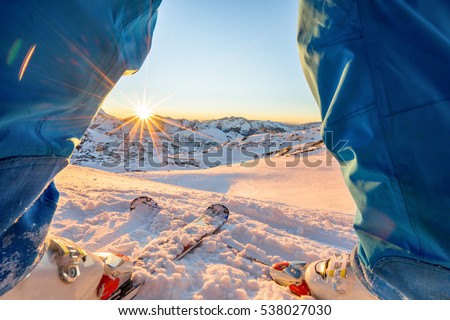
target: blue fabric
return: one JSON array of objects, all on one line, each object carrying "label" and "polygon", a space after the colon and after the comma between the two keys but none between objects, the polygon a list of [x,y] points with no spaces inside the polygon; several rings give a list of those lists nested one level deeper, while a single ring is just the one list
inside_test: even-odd
[{"label": "blue fabric", "polygon": [[[450,147],[447,140],[450,135],[450,62],[450,36],[450,1],[434,1],[432,5],[426,0],[406,1],[305,0],[300,2],[299,47],[304,72],[321,111],[324,132],[331,132],[334,143],[340,140],[348,142],[342,150],[335,150],[330,138],[324,141],[341,164],[344,177],[358,208],[354,225],[359,239],[358,257],[365,269],[382,278],[393,278],[382,273],[379,266],[385,259],[396,257],[401,261],[423,261],[423,271],[432,266],[450,269],[450,170],[445,166],[450,158]],[[427,279],[421,279],[420,268],[409,268],[421,282]],[[402,292],[405,281],[390,283]],[[450,290],[450,278],[443,277],[444,285]]]},{"label": "blue fabric", "polygon": [[419,300],[450,300],[450,290],[448,285],[450,277],[450,269],[445,268],[416,260],[402,257],[394,256],[385,257],[379,260],[374,267],[369,270],[360,260],[358,254],[352,254],[351,264],[356,275],[366,287],[370,291],[381,299],[398,300],[412,299]]},{"label": "blue fabric", "polygon": [[[13,287],[17,282],[21,280],[32,270],[34,266],[40,259],[45,248],[44,243],[53,215],[56,209],[59,194],[52,182],[33,204],[20,214],[19,218],[1,234],[0,267],[0,295],[4,294]],[[17,199],[22,198],[23,184],[28,184],[28,179],[24,178],[21,182],[9,186],[9,188],[17,192]],[[9,208],[13,212],[18,213],[17,207],[13,206]],[[54,168],[49,165],[47,168],[51,170]],[[42,174],[41,178],[48,178]],[[43,173],[48,173],[44,169]]]},{"label": "blue fabric", "polygon": [[51,182],[55,175],[66,165],[67,159],[86,130],[104,98],[123,74],[129,74],[138,70],[150,49],[152,37],[161,0],[73,0],[69,1],[51,0],[22,0],[18,1],[1,1],[0,6],[0,65],[0,179],[0,249],[0,296],[16,284],[38,261],[43,248],[43,242],[56,207],[57,191]]},{"label": "blue fabric", "polygon": [[[83,0],[65,1],[51,0],[45,1],[33,0],[1,1],[1,27],[0,60],[3,65],[0,75],[0,134],[1,140],[0,159],[14,157],[50,155],[68,157],[90,123],[104,97],[127,70],[136,71],[142,63],[150,48],[153,29],[156,21],[156,10],[161,0],[136,0],[107,0],[97,1]],[[21,80],[18,75],[25,57],[32,46],[36,46]]]}]

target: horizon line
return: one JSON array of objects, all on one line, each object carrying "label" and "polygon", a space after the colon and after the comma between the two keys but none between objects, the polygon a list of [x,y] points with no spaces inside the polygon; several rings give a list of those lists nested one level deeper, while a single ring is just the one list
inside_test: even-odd
[{"label": "horizon line", "polygon": [[[323,122],[319,119],[306,120],[303,122],[284,121],[267,119],[260,119],[248,118],[244,116],[233,115],[214,118],[205,118],[201,120],[197,118],[177,117],[170,116],[158,114],[153,114],[160,117],[167,118],[174,120],[183,120],[192,121],[205,122],[210,121],[223,120],[233,118],[240,118],[249,121],[264,121],[280,123],[292,125],[303,125],[313,123],[319,123]],[[112,116],[116,118],[121,121],[129,119],[133,117],[132,115],[128,116],[124,116],[122,117],[111,113],[106,111],[104,107],[100,107],[97,113],[101,110],[108,115]]]}]

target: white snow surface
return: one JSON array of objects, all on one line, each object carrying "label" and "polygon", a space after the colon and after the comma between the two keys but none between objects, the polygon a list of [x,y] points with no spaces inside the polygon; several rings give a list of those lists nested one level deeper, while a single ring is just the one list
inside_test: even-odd
[{"label": "white snow surface", "polygon": [[[228,166],[192,171],[113,173],[80,166],[70,166],[57,176],[56,182],[61,194],[60,203],[51,228],[51,233],[71,239],[87,250],[116,252],[136,258],[144,247],[158,249],[150,244],[158,238],[170,236],[171,232],[180,227],[180,220],[191,222],[212,203],[226,204],[231,213],[228,221],[217,234],[211,236],[200,246],[178,261],[170,261],[170,253],[158,253],[165,262],[163,268],[155,268],[150,263],[136,269],[136,277],[146,281],[136,299],[298,299],[286,288],[278,285],[269,278],[269,267],[245,259],[244,253],[269,264],[285,260],[301,260],[310,261],[327,258],[335,253],[349,251],[355,246],[357,239],[352,227],[355,207],[345,185],[337,162],[333,161],[331,166],[308,167],[302,160],[294,168],[286,168],[286,162],[292,160],[281,157],[272,159],[276,167],[269,167],[262,160],[256,166],[236,163]],[[128,205],[136,196],[149,196],[155,199],[163,209],[159,214],[130,214]],[[309,155],[309,162],[319,161],[326,162],[326,152],[319,149],[315,155]],[[243,253],[235,253],[228,246],[240,249]]]}]

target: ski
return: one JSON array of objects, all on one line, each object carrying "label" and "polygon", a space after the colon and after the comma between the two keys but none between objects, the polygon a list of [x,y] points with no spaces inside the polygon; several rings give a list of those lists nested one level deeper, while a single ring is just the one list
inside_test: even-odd
[{"label": "ski", "polygon": [[147,210],[150,209],[160,208],[156,202],[155,200],[150,197],[145,196],[141,196],[134,199],[134,200],[130,202],[130,208],[129,206],[130,213],[141,210],[145,211],[149,211]]},{"label": "ski", "polygon": [[[96,254],[104,261],[105,267],[105,272],[98,287],[98,296],[103,300],[131,300],[138,294],[143,284],[142,282],[137,282],[132,279],[132,270],[135,263],[129,257],[111,254],[107,254],[104,258],[101,254]],[[146,196],[140,196],[130,202],[129,212],[130,216],[137,216],[139,220],[145,221],[147,223],[151,226],[155,217],[160,214],[162,209],[153,198]],[[129,271],[126,276],[119,280],[118,285],[116,278],[108,275],[108,269],[115,268],[124,264],[128,265],[127,268]]]},{"label": "ski", "polygon": [[170,252],[172,256],[172,260],[179,260],[182,258],[189,252],[201,244],[205,238],[217,232],[228,219],[229,211],[224,205],[219,204],[215,204],[208,207],[198,218],[175,231],[168,237],[164,239],[157,239],[144,248],[136,261],[142,261],[154,259],[160,257],[162,253]]},{"label": "ski", "polygon": [[[158,268],[163,267],[165,260],[161,258],[169,252],[172,256],[171,260],[180,260],[202,243],[204,239],[217,232],[225,223],[228,220],[229,212],[228,208],[221,204],[215,204],[210,206],[198,217],[193,221],[189,223],[184,222],[182,227],[176,230],[168,237],[151,241],[147,246],[145,246],[138,257],[132,261],[134,266],[139,266],[150,263],[153,263],[153,273]],[[143,196],[135,199],[130,203],[130,213],[142,215],[144,218],[147,212],[156,215],[155,212],[160,213],[162,209],[153,198]],[[127,281],[120,285],[107,299],[112,300],[122,300],[133,299],[138,293],[144,282],[137,283],[130,277]]]}]

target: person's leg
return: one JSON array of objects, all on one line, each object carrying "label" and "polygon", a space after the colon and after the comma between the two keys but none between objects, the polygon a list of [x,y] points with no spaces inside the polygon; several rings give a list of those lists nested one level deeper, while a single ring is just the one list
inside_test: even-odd
[{"label": "person's leg", "polygon": [[52,182],[53,178],[67,163],[67,159],[86,130],[104,98],[124,73],[131,73],[139,69],[149,50],[160,0],[110,0],[92,1],[25,0],[21,1],[3,1],[0,6],[1,23],[0,63],[2,67],[0,74],[0,216],[0,296],[8,291],[33,269],[45,250],[44,241],[55,210],[58,194]]},{"label": "person's leg", "polygon": [[357,1],[301,0],[298,42],[304,72],[321,111],[324,131],[332,132],[334,144],[341,140],[348,142],[341,150],[335,150],[331,140],[324,139],[327,146],[341,163],[344,177],[358,208],[355,220],[355,228],[360,241],[352,263],[360,280],[380,298],[430,298],[437,299],[450,298],[450,221],[447,216],[450,211],[450,172],[444,164],[450,157],[450,149],[445,139],[450,136],[450,106],[448,84],[450,80],[450,65],[447,61],[450,54],[450,27],[448,16],[450,5],[449,1],[437,1],[430,5],[428,1]]}]

